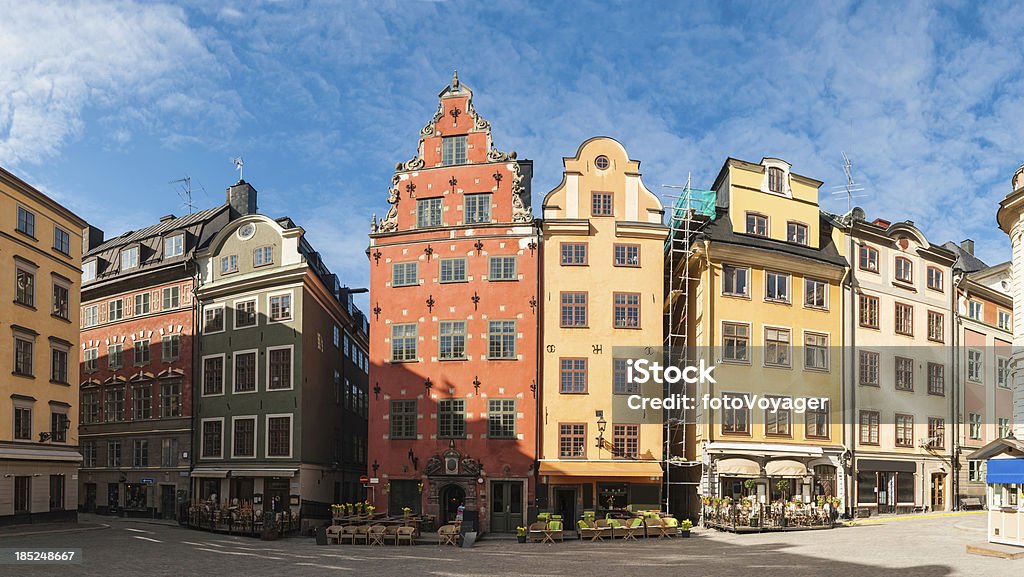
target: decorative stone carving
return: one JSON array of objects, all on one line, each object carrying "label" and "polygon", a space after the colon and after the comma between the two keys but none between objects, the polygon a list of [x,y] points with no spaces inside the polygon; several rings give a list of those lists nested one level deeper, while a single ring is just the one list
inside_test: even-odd
[{"label": "decorative stone carving", "polygon": [[512,196],[512,218],[513,222],[531,222],[533,218],[532,212],[525,206],[520,195],[526,191],[522,184],[523,177],[520,167],[518,163],[513,163]]},{"label": "decorative stone carving", "polygon": [[396,163],[395,172],[407,172],[422,169],[425,165],[423,159],[418,156],[415,156],[408,161]]},{"label": "decorative stone carving", "polygon": [[400,192],[396,187],[392,186],[389,190],[387,201],[391,206],[386,216],[382,219],[377,227],[376,232],[383,233],[395,232],[397,229],[398,205],[400,198]]},{"label": "decorative stone carving", "polygon": [[371,233],[375,233],[379,230],[378,229],[377,217],[375,213],[372,216],[371,224],[370,227]]},{"label": "decorative stone carving", "polygon": [[443,108],[443,104],[439,101],[438,109],[430,121],[421,129],[420,134],[423,137],[427,137],[434,136],[436,131],[436,124],[444,115]]},{"label": "decorative stone carving", "polygon": [[507,153],[499,150],[492,146],[487,155],[487,160],[491,162],[500,162],[515,161],[517,157],[517,153],[513,151]]},{"label": "decorative stone carving", "polygon": [[480,471],[480,466],[479,462],[475,459],[469,457],[462,459],[461,463],[462,473],[468,475],[478,475]]},{"label": "decorative stone carving", "polygon": [[490,131],[490,123],[477,113],[472,103],[472,99],[470,99],[467,105],[467,111],[474,122],[474,129],[480,131]]},{"label": "decorative stone carving", "polygon": [[441,473],[443,469],[443,465],[441,459],[436,455],[429,458],[425,466],[425,473],[428,475],[436,475]]}]

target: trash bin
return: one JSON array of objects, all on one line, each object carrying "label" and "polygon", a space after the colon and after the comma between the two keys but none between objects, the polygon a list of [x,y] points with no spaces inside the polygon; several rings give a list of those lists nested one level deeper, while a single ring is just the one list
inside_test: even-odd
[{"label": "trash bin", "polygon": [[317,545],[326,545],[328,544],[327,540],[326,529],[325,527],[318,527],[314,529],[314,534]]},{"label": "trash bin", "polygon": [[478,533],[474,531],[463,533],[461,547],[466,548],[472,547],[477,537]]}]

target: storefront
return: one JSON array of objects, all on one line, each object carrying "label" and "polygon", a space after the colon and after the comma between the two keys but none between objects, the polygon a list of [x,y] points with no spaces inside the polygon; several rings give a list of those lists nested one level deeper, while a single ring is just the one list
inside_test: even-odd
[{"label": "storefront", "polygon": [[774,444],[713,442],[705,446],[705,463],[702,482],[702,495],[716,497],[728,497],[734,500],[750,497],[762,504],[773,502],[798,499],[803,502],[810,502],[817,497],[844,499],[843,472],[840,450],[826,450],[821,447],[786,446]]},{"label": "storefront", "polygon": [[970,455],[970,460],[980,462],[985,470],[987,506],[987,533],[989,542],[1017,546],[1024,546],[1024,442],[1011,437],[994,440]]},{"label": "storefront", "polygon": [[547,503],[542,511],[560,514],[566,519],[578,519],[586,511],[605,511],[614,509],[645,510],[661,510],[662,467],[658,461],[543,461],[540,465],[541,484],[538,490],[542,503]]},{"label": "storefront", "polygon": [[913,511],[915,505],[917,464],[912,461],[905,461],[874,459],[857,459],[856,485],[857,507],[873,509],[877,514],[907,512]]}]

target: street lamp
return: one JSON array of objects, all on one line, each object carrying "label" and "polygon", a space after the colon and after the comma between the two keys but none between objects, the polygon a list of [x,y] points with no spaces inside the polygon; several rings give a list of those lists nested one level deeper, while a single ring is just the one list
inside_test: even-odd
[{"label": "street lamp", "polygon": [[597,424],[599,435],[597,438],[597,448],[600,450],[602,447],[603,449],[604,439],[603,435],[606,430],[607,422],[603,416],[603,412],[601,412],[598,419]]}]

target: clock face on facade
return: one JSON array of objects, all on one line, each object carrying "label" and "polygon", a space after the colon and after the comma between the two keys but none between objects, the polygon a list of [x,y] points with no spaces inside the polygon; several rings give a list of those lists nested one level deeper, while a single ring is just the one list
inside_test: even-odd
[{"label": "clock face on facade", "polygon": [[248,223],[241,226],[238,230],[238,234],[239,238],[243,240],[247,240],[253,236],[255,232],[255,225],[252,223]]}]

